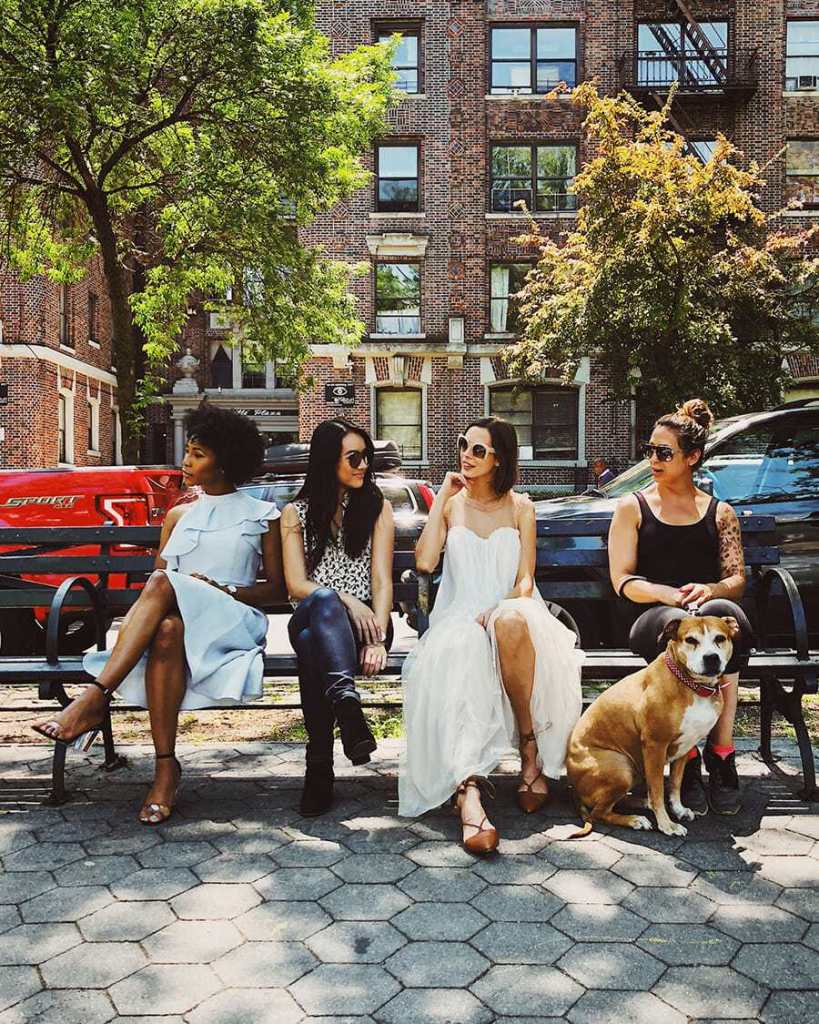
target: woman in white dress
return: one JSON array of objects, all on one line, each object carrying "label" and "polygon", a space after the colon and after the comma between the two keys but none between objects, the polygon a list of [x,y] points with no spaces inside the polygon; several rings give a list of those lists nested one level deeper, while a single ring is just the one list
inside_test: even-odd
[{"label": "woman in white dress", "polygon": [[[236,489],[259,469],[265,444],[254,423],[240,414],[204,404],[186,416],[188,438],[181,472],[187,487],[199,486],[201,494],[194,502],[176,506],[168,512],[161,533],[156,569],[123,621],[112,651],[88,653],[84,660],[85,670],[96,679],[62,712],[34,724],[35,731],[51,739],[88,748],[101,725],[106,703],[117,693],[129,702],[148,708],[155,750],[155,778],[139,816],[145,825],[158,825],[171,815],[182,769],[174,754],[179,710],[234,705],[261,697],[267,616],[260,608],[284,600],[278,508]],[[257,582],[261,564],[267,582]]]},{"label": "woman in white dress", "polygon": [[462,818],[464,847],[476,854],[488,853],[497,848],[499,838],[481,803],[486,777],[517,746],[522,761],[517,801],[524,814],[539,810],[549,797],[545,775],[558,778],[563,769],[568,740],[581,711],[581,653],[575,649],[575,635],[550,614],[535,585],[536,533],[534,507],[530,499],[511,490],[517,476],[518,437],[512,425],[495,417],[475,420],[459,438],[460,472],[447,473],[415,550],[418,570],[433,572],[446,545],[443,574],[428,629],[404,664],[403,676],[406,747],[399,778],[399,814],[417,816],[451,798]]}]

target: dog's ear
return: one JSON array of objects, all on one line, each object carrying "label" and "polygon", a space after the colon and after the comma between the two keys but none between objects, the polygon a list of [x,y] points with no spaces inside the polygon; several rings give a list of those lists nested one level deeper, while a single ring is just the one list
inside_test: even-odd
[{"label": "dog's ear", "polygon": [[657,638],[658,645],[661,649],[665,649],[669,641],[676,640],[678,636],[679,625],[682,620],[678,617],[668,622]]},{"label": "dog's ear", "polygon": [[731,639],[735,638],[741,631],[738,621],[734,617],[726,616],[722,619],[729,628]]}]

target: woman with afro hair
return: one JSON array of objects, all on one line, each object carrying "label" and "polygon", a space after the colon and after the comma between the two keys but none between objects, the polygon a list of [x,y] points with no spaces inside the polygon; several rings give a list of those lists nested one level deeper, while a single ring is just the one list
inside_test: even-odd
[{"label": "woman with afro hair", "polygon": [[[129,702],[148,708],[155,750],[155,778],[138,818],[146,825],[160,824],[171,816],[182,770],[174,754],[179,710],[236,705],[261,696],[267,617],[261,609],[284,599],[279,514],[275,504],[259,501],[236,488],[257,473],[263,457],[264,442],[253,421],[236,412],[214,407],[205,402],[186,416],[187,442],[181,471],[186,486],[200,490],[196,501],[171,508],[163,524],[155,570],[123,621],[113,650],[86,654],[84,668],[95,680],[59,714],[34,724],[35,731],[51,739],[87,749],[100,727],[107,703],[116,691]],[[258,582],[261,567],[266,582]]]}]

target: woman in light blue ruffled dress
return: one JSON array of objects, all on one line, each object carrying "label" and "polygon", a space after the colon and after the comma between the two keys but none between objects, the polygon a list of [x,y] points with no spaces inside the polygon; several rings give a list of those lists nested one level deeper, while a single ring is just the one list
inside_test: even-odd
[{"label": "woman in light blue ruffled dress", "polygon": [[[182,769],[174,754],[179,710],[241,704],[261,697],[267,616],[260,608],[284,600],[279,512],[275,504],[260,501],[235,488],[256,473],[263,455],[263,440],[253,422],[240,414],[204,404],[187,416],[188,441],[182,469],[185,484],[202,489],[196,501],[170,509],[163,526],[155,569],[136,603],[124,618],[113,651],[88,653],[83,666],[95,680],[61,713],[34,724],[35,731],[57,741],[89,746],[115,690],[129,703],[149,708],[156,758],[155,779],[139,817],[146,824],[158,824],[170,817]],[[257,582],[261,566],[267,582]]]}]

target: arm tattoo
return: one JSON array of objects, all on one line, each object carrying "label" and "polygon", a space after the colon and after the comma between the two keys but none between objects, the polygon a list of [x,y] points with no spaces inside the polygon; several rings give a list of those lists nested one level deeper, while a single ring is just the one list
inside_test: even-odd
[{"label": "arm tattoo", "polygon": [[725,506],[725,511],[718,518],[719,550],[721,578],[726,579],[730,577],[737,576],[744,578],[745,572],[744,556],[740,528],[736,515],[730,507]]}]

